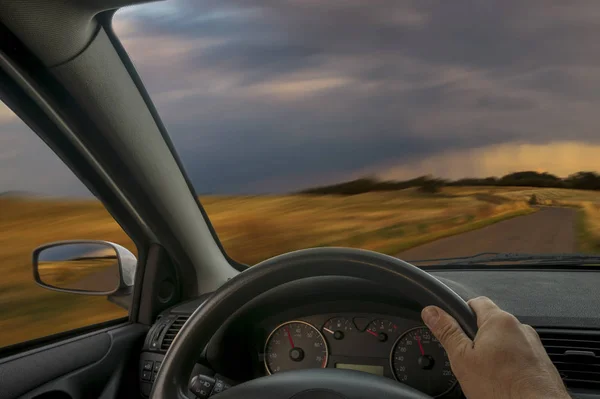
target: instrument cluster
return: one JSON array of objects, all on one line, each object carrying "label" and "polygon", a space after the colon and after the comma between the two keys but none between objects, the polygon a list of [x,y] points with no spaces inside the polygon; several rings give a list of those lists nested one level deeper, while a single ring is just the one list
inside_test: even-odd
[{"label": "instrument cluster", "polygon": [[356,370],[395,379],[433,397],[441,397],[453,391],[457,384],[456,379],[451,370],[447,354],[442,346],[426,327],[417,321],[385,315],[341,313],[342,314],[318,315],[290,320],[271,327],[265,342],[262,355],[266,374],[272,374],[285,371],[309,368],[335,368]]}]

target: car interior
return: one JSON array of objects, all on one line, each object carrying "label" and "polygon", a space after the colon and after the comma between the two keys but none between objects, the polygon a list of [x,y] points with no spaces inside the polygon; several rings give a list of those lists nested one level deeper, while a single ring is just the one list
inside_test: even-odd
[{"label": "car interior", "polygon": [[[137,2],[130,0],[7,0],[0,2],[0,89],[1,99],[43,139],[102,202],[137,245],[138,259],[124,248],[108,242],[59,242],[35,249],[32,260],[33,280],[50,290],[104,296],[128,310],[128,318],[0,349],[0,398],[63,398],[67,399],[166,398],[350,398],[464,398],[444,350],[421,321],[420,311],[427,305],[437,305],[452,315],[471,338],[478,332],[475,315],[465,301],[485,295],[535,329],[573,398],[600,398],[600,271],[590,267],[514,266],[431,266],[420,268],[396,258],[369,251],[345,248],[315,248],[286,253],[249,268],[227,256],[201,204],[139,75],[112,28],[111,21],[117,9]],[[52,281],[47,262],[58,262],[66,249],[80,253],[68,260],[115,261],[118,286],[102,286],[99,278],[61,286]],[[411,359],[418,359],[419,368],[406,367]]]}]

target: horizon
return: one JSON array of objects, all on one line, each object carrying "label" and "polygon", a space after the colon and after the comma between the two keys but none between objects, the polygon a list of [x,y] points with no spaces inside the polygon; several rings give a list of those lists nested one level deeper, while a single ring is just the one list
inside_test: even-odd
[{"label": "horizon", "polygon": [[[299,188],[293,191],[283,192],[240,193],[233,194],[219,193],[196,193],[198,197],[219,197],[270,196],[281,196],[302,194],[313,189],[325,188],[353,182],[359,180],[371,180],[381,183],[402,183],[421,178],[427,178],[433,180],[441,180],[446,184],[450,184],[458,182],[462,180],[482,180],[492,178],[498,180],[511,175],[519,173],[529,173],[533,172],[542,175],[549,175],[557,178],[561,180],[565,180],[578,173],[593,173],[600,177],[600,171],[590,170],[583,170],[575,172],[567,176],[560,176],[548,171],[519,170],[498,176],[492,176],[472,177],[468,176],[455,179],[446,179],[433,175],[429,174],[414,176],[407,179],[384,179],[375,175],[367,175],[352,179],[333,182],[323,185],[318,185]],[[49,200],[59,199],[81,201],[95,200],[97,198],[90,193],[87,195],[81,195],[63,196],[24,190],[6,190],[0,192],[0,199],[5,198],[28,198],[51,199]],[[534,186],[516,186],[507,185],[502,187],[515,187],[550,188],[552,187]],[[564,189],[575,190],[579,188],[563,187]],[[469,187],[469,184],[465,184],[460,187]],[[491,185],[488,187],[500,187]]]}]

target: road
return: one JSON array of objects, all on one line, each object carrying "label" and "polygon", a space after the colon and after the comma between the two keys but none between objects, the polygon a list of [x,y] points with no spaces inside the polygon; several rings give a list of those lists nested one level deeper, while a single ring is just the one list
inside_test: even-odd
[{"label": "road", "polygon": [[404,251],[397,256],[406,261],[421,259],[467,256],[483,252],[541,253],[569,253],[576,252],[576,233],[575,228],[576,210],[568,208],[542,208],[536,213],[507,220],[476,230],[445,238]]},{"label": "road", "polygon": [[118,286],[120,277],[118,266],[115,265],[88,275],[79,280],[63,288],[70,289],[96,291],[104,291],[106,292],[114,290]]}]

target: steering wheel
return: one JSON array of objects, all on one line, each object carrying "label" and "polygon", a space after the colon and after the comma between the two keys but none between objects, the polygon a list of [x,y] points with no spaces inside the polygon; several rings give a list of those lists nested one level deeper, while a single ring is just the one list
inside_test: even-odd
[{"label": "steering wheel", "polygon": [[[452,290],[434,277],[413,265],[396,258],[371,251],[343,248],[316,248],[297,251],[274,257],[244,271],[219,288],[193,313],[175,338],[165,356],[150,395],[150,399],[187,399],[188,383],[199,352],[205,347],[221,325],[240,307],[262,293],[283,284],[305,278],[320,276],[348,276],[365,279],[402,292],[421,306],[437,305],[455,318],[468,336],[474,338],[477,331],[476,316],[466,302]],[[424,399],[430,397],[410,387],[387,378],[357,371],[338,369],[307,369],[289,371],[255,379],[232,387],[217,395],[223,399],[309,399],[354,399],[371,397],[405,399]]]}]

